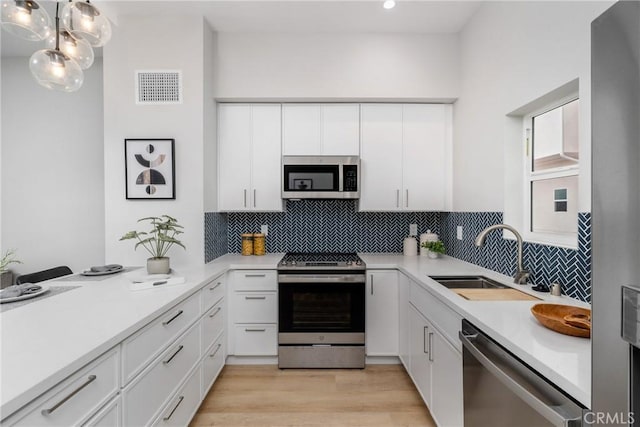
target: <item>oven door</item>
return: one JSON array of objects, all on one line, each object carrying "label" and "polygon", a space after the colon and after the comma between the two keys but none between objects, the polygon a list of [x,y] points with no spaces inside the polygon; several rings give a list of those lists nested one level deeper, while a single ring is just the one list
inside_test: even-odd
[{"label": "oven door", "polygon": [[319,344],[333,345],[338,344],[364,344],[365,320],[365,274],[336,275],[323,273],[324,274],[279,274],[279,344],[304,344],[308,345]]}]

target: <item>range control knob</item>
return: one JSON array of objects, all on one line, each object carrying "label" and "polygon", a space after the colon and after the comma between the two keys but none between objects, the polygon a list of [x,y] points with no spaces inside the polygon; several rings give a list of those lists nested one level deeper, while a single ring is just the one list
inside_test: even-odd
[{"label": "range control knob", "polygon": [[353,261],[352,260],[348,260],[346,263],[347,266],[349,266],[353,265]]},{"label": "range control knob", "polygon": [[361,260],[357,260],[356,263],[356,265],[362,265],[362,261]]},{"label": "range control knob", "polygon": [[293,267],[294,266],[297,264],[295,260],[291,260],[293,261],[290,261],[290,263]]}]

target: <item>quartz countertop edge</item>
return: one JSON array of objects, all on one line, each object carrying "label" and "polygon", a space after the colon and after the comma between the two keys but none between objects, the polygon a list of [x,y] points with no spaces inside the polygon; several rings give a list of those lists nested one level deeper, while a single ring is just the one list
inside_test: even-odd
[{"label": "quartz countertop edge", "polygon": [[[238,254],[227,254],[204,265],[175,268],[177,273],[187,279],[186,283],[165,288],[140,291],[128,291],[126,276],[121,274],[101,281],[82,282],[81,275],[78,281],[51,282],[57,285],[81,286],[76,289],[0,314],[2,345],[0,352],[1,379],[0,420],[4,419],[128,337],[171,308],[200,290],[206,283],[230,270],[274,270],[285,253],[274,253],[263,256],[242,256]],[[511,278],[466,262],[446,256],[435,260],[420,256],[406,257],[401,254],[375,254],[361,253],[368,269],[396,269],[404,273],[462,317],[467,319],[555,384],[586,406],[590,407],[590,340],[559,335],[539,325],[529,310],[536,302],[525,301],[491,302],[466,300],[432,280],[427,275],[484,275],[509,285]],[[589,305],[567,297],[553,297],[530,290],[531,286],[521,287],[512,286],[550,302],[590,307]],[[28,366],[40,366],[37,371]]]}]

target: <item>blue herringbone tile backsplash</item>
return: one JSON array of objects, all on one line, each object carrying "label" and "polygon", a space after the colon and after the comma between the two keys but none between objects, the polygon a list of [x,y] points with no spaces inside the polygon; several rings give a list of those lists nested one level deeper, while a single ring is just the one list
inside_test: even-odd
[{"label": "blue herringbone tile backsplash", "polygon": [[[402,252],[402,240],[408,235],[409,224],[418,223],[418,232],[423,233],[430,229],[440,235],[449,255],[507,275],[515,274],[515,241],[503,239],[499,232],[489,234],[484,246],[479,248],[474,245],[475,236],[486,227],[503,221],[502,212],[445,213],[432,212],[357,212],[355,201],[326,200],[287,201],[286,211],[281,213],[257,213],[237,212],[225,214],[205,213],[205,258],[207,262],[224,254],[240,252],[240,234],[250,232],[259,232],[262,224],[268,225],[267,252]],[[590,303],[591,295],[591,213],[579,213],[578,250],[528,243],[524,244],[524,265],[531,271],[531,283],[541,284],[560,283],[565,294]],[[456,239],[456,228],[459,224],[464,228],[464,237],[462,241]]]}]

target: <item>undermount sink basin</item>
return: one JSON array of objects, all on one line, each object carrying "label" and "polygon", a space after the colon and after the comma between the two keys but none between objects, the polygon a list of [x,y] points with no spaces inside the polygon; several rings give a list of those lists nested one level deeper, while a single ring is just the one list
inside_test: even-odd
[{"label": "undermount sink basin", "polygon": [[509,287],[483,276],[431,276],[429,277],[449,289],[504,289]]}]

